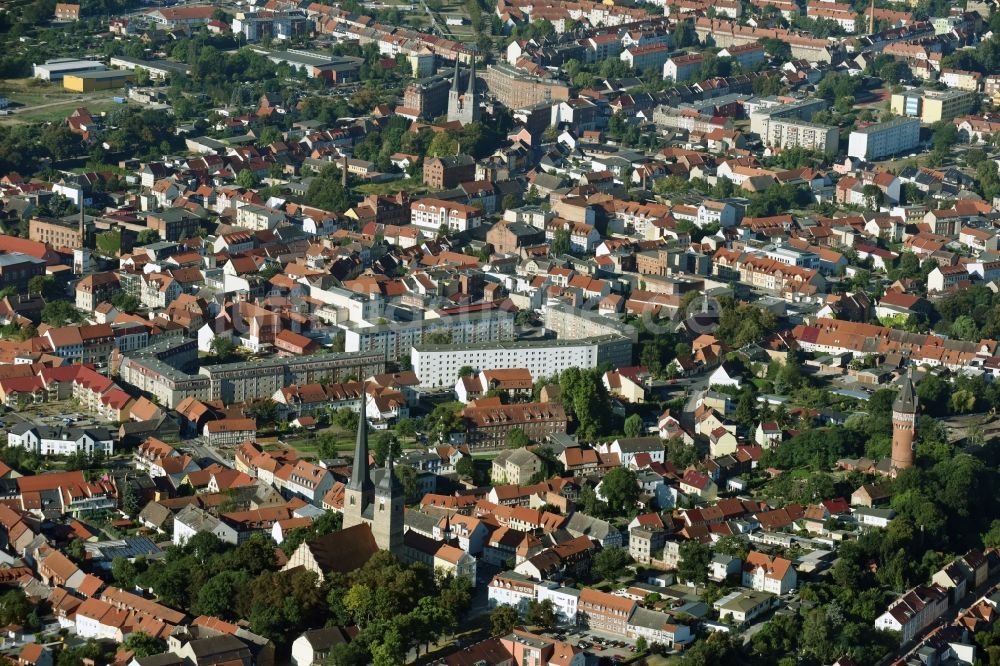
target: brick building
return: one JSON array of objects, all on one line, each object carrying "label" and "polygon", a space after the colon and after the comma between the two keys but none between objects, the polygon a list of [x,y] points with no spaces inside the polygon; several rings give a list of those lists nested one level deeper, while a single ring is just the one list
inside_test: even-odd
[{"label": "brick building", "polygon": [[76,249],[84,246],[83,235],[77,222],[68,222],[52,219],[33,218],[29,223],[29,240],[47,243],[55,248],[63,248]]},{"label": "brick building", "polygon": [[443,189],[455,187],[460,183],[475,180],[475,160],[469,155],[460,154],[455,156],[437,157],[425,160],[423,171],[423,183],[434,189]]},{"label": "brick building", "polygon": [[545,240],[544,230],[523,222],[513,222],[501,220],[492,227],[487,233],[487,242],[493,246],[495,252],[501,254],[512,252],[516,252],[519,248],[543,244]]},{"label": "brick building", "polygon": [[553,403],[526,403],[505,405],[501,404],[499,398],[484,398],[470,403],[463,411],[462,415],[467,427],[467,442],[472,449],[505,449],[507,436],[512,430],[521,429],[532,441],[541,441],[554,433],[566,433],[567,419],[565,411],[561,405]]}]

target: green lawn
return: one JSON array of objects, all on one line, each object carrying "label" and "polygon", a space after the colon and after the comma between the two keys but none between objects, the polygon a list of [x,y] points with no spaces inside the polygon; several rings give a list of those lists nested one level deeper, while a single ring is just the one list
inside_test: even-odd
[{"label": "green lawn", "polygon": [[[353,452],[356,441],[356,433],[345,431],[335,425],[322,430],[280,437],[287,447],[295,448],[300,454],[311,456],[319,456],[319,442],[320,436],[333,436],[335,449],[339,452]],[[401,441],[402,447],[406,449],[423,448],[415,441],[411,439]],[[283,448],[276,444],[264,445],[264,450],[275,450]],[[369,443],[379,431],[369,430]],[[396,436],[391,428],[388,433]]]},{"label": "green lawn", "polygon": [[418,177],[407,178],[381,183],[369,183],[356,186],[352,189],[358,193],[363,195],[372,194],[378,194],[382,195],[393,194],[400,191],[405,191],[412,194],[417,193],[422,193],[428,191],[427,186],[423,184],[422,179]]},{"label": "green lawn", "polygon": [[97,250],[102,254],[109,257],[118,257],[121,249],[121,236],[120,232],[111,231],[98,235],[96,239]]}]

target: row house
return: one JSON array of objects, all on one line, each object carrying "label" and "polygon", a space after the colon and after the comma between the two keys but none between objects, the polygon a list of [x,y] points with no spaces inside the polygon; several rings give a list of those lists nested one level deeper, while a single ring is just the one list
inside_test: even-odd
[{"label": "row house", "polygon": [[143,471],[153,477],[158,477],[174,475],[184,476],[192,472],[198,471],[200,467],[191,456],[181,453],[168,444],[153,437],[149,437],[139,445],[133,457],[133,462],[138,470]]},{"label": "row house", "polygon": [[227,445],[236,445],[248,440],[256,442],[256,421],[251,418],[228,418],[210,421],[205,424],[202,434],[210,446]]},{"label": "row house", "polygon": [[824,318],[819,318],[811,325],[800,325],[793,328],[792,335],[801,349],[808,352],[872,354],[900,353],[909,356],[912,363],[946,367],[955,370],[972,365],[979,365],[994,355],[997,345],[996,341],[986,340],[975,342],[946,339],[936,335],[915,334],[877,325]]},{"label": "row house", "polygon": [[465,232],[480,226],[483,220],[482,213],[479,209],[463,204],[431,198],[424,198],[412,202],[410,209],[411,215],[410,220],[413,225],[435,232],[443,227],[451,233],[456,232]]},{"label": "row house", "polygon": [[876,619],[874,625],[877,630],[896,631],[901,634],[900,645],[906,644],[919,635],[924,629],[935,621],[947,610],[949,602],[949,594],[937,585],[927,586],[920,585],[910,590],[892,603],[885,612]]},{"label": "row house", "polygon": [[41,336],[49,345],[54,355],[62,358],[71,363],[94,364],[101,366],[107,363],[114,348],[115,340],[112,328],[106,324],[79,326],[69,326],[47,329]]},{"label": "row house", "polygon": [[323,409],[337,410],[345,408],[355,412],[360,412],[363,389],[361,382],[352,382],[325,384],[294,384],[278,389],[271,398],[277,404],[282,419],[286,420],[297,417],[312,415]]},{"label": "row house", "polygon": [[757,288],[769,291],[783,293],[791,289],[799,289],[810,286],[821,291],[825,286],[825,281],[817,270],[806,269],[788,265],[775,260],[761,257],[748,256],[741,259],[738,265],[741,281]]},{"label": "row house", "polygon": [[278,486],[287,495],[293,497],[300,497],[315,506],[319,506],[324,496],[333,486],[333,474],[328,470],[303,460],[299,460],[293,465],[284,465],[274,476]]}]

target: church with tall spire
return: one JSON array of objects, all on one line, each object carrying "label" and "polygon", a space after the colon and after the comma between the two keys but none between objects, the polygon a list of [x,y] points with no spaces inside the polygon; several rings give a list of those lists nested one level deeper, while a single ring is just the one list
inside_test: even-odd
[{"label": "church with tall spire", "polygon": [[459,121],[463,126],[480,119],[480,108],[478,94],[476,88],[476,70],[475,53],[471,60],[471,67],[465,91],[461,93],[461,82],[460,59],[456,56],[454,76],[449,94],[447,117],[447,121]]},{"label": "church with tall spire", "polygon": [[370,471],[369,466],[368,427],[366,415],[366,395],[362,395],[361,405],[351,477],[344,490],[343,525],[345,529],[361,524],[368,524],[379,549],[387,550],[399,556],[403,554],[403,545],[405,493],[394,471],[394,462],[391,450],[383,468]]}]

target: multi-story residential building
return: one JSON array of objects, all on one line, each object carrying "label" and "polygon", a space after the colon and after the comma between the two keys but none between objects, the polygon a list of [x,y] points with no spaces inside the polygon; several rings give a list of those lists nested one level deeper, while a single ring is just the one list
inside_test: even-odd
[{"label": "multi-story residential building", "polygon": [[334,484],[333,474],[328,470],[303,460],[299,460],[292,464],[283,466],[274,475],[275,481],[281,490],[288,496],[300,497],[312,504],[317,506],[321,505],[322,499]]},{"label": "multi-story residential building", "polygon": [[489,90],[503,106],[513,109],[532,106],[544,102],[550,103],[570,99],[570,85],[566,81],[551,75],[532,75],[505,62],[498,62],[487,65],[485,80]]},{"label": "multi-story residential building", "polygon": [[495,252],[499,254],[517,252],[520,248],[544,244],[546,237],[545,231],[525,222],[501,220],[492,226],[487,233],[487,242],[492,245]]},{"label": "multi-story residential building", "polygon": [[52,353],[72,363],[94,364],[100,366],[105,366],[115,346],[115,339],[113,329],[107,323],[81,326],[69,326],[47,329],[43,335],[52,349]]},{"label": "multi-story residential building", "polygon": [[929,587],[920,585],[910,590],[894,601],[883,614],[875,619],[875,629],[900,632],[900,644],[907,644],[948,609],[949,594],[935,584]]},{"label": "multi-story residential building", "polygon": [[286,219],[285,213],[279,210],[251,204],[246,204],[236,208],[236,224],[240,227],[257,231],[274,229],[278,224]]},{"label": "multi-story residential building", "polygon": [[[504,449],[507,445],[507,436],[514,430],[521,430],[533,441],[542,441],[550,435],[566,432],[567,418],[565,411],[561,405],[554,403],[520,403],[505,405],[500,402],[499,398],[482,398],[467,405],[461,414],[466,424],[467,436],[466,441],[471,449]],[[511,464],[503,466],[508,474],[515,474],[519,479],[521,475],[510,470],[519,466]]]},{"label": "multi-story residential building", "polygon": [[551,377],[570,367],[593,368],[605,362],[614,367],[624,367],[631,364],[632,341],[619,335],[605,335],[577,340],[533,341],[435,345],[425,344],[414,345],[411,352],[411,364],[419,379],[422,387],[437,387],[454,386],[461,368],[468,366],[476,370],[486,368],[527,368],[533,377]]},{"label": "multi-story residential building", "polygon": [[965,266],[937,266],[928,274],[927,281],[927,289],[929,293],[935,293],[939,294],[949,291],[970,280],[970,275]]},{"label": "multi-story residential building", "polygon": [[849,137],[848,156],[868,160],[876,160],[905,152],[914,149],[919,145],[920,125],[920,120],[908,117],[896,117],[884,122],[876,123],[852,132]]},{"label": "multi-story residential building", "polygon": [[411,353],[412,349],[422,343],[431,334],[448,337],[452,344],[474,344],[492,341],[509,341],[514,339],[514,313],[504,309],[496,308],[476,312],[454,311],[442,311],[438,317],[408,322],[394,322],[372,326],[356,325],[351,321],[341,326],[345,332],[345,351],[380,355],[388,361],[394,361]]},{"label": "multi-story residential building", "polygon": [[527,611],[528,603],[536,599],[536,582],[524,576],[513,571],[508,571],[496,575],[490,582],[488,588],[488,603],[491,609],[501,605],[513,606],[523,613]]},{"label": "multi-story residential building", "polygon": [[780,104],[773,100],[768,103],[762,104],[756,107],[749,113],[751,122],[750,127],[752,132],[763,138],[767,135],[767,123],[772,120],[777,119],[810,121],[818,111],[826,110],[827,102],[821,98],[808,98],[788,103]]},{"label": "multi-story residential building", "polygon": [[104,272],[86,276],[78,282],[75,290],[76,298],[76,307],[86,312],[93,312],[97,305],[110,300],[112,296],[120,290],[119,280],[117,274],[113,272]]},{"label": "multi-story residential building", "polygon": [[631,46],[623,50],[618,58],[626,63],[633,69],[640,72],[653,68],[659,70],[663,68],[669,56],[670,50],[666,44],[652,44],[643,46]]},{"label": "multi-story residential building", "polygon": [[666,59],[663,64],[663,78],[671,81],[680,82],[691,78],[699,72],[704,61],[704,55],[699,53],[690,53]]},{"label": "multi-story residential building", "polygon": [[751,69],[766,58],[766,54],[762,44],[758,43],[731,46],[723,49],[717,54],[719,58],[726,57],[731,58],[737,62],[745,70]]},{"label": "multi-story residential building", "polygon": [[636,606],[629,619],[627,627],[627,637],[635,639],[643,637],[649,645],[657,644],[672,648],[676,645],[683,645],[690,642],[693,638],[690,628],[686,625],[678,623],[672,616],[667,613]]},{"label": "multi-story residential building", "polygon": [[764,257],[748,255],[741,258],[738,263],[738,267],[741,281],[762,290],[780,293],[810,289],[821,290],[825,287],[825,281],[817,269],[809,269],[788,265],[781,261]]},{"label": "multi-story residential building", "polygon": [[973,91],[954,88],[942,91],[928,90],[920,88],[893,94],[890,101],[890,108],[894,114],[911,118],[918,118],[921,122],[928,124],[951,119],[969,112],[976,102],[978,96]]},{"label": "multi-story residential building", "polygon": [[78,21],[80,18],[80,13],[81,7],[79,4],[63,3],[56,3],[54,15],[56,21]]},{"label": "multi-story residential building", "polygon": [[207,24],[211,19],[213,11],[211,6],[193,6],[186,6],[161,8],[146,10],[145,15],[149,20],[165,29],[172,29],[180,27]]},{"label": "multi-story residential building", "polygon": [[278,406],[283,419],[288,420],[300,416],[309,416],[321,409],[338,410],[344,408],[359,412],[363,390],[362,383],[355,381],[335,384],[294,384],[280,389],[273,394],[272,398]]},{"label": "multi-story residential building", "polygon": [[649,564],[653,558],[658,560],[666,543],[667,532],[661,528],[649,527],[635,527],[630,530],[628,547],[630,556],[637,562],[641,564]]},{"label": "multi-story residential building", "polygon": [[949,88],[977,92],[979,91],[983,77],[981,73],[972,71],[947,68],[942,68],[939,75],[939,82],[943,83]]},{"label": "multi-story residential building", "polygon": [[578,623],[586,628],[622,636],[627,635],[628,621],[637,605],[633,599],[618,596],[596,590],[592,588],[584,588],[580,593],[578,609]]},{"label": "multi-story residential building", "polygon": [[261,359],[252,364],[240,363],[205,366],[200,369],[200,374],[209,380],[209,399],[222,400],[228,404],[272,396],[279,388],[295,383],[309,384],[322,380],[338,380],[349,376],[368,377],[384,371],[384,360],[380,354],[369,352],[346,352],[339,354],[323,354],[319,355]]},{"label": "multi-story residential building", "polygon": [[490,479],[493,484],[515,484],[522,485],[528,483],[531,477],[541,469],[542,463],[539,457],[525,448],[503,451],[492,461]]},{"label": "multi-story residential building", "polygon": [[0,254],[0,284],[16,287],[19,293],[28,293],[28,282],[35,277],[44,275],[46,270],[46,262],[42,259],[18,252]]},{"label": "multi-story residential building", "polygon": [[168,208],[160,212],[150,213],[146,219],[147,227],[157,232],[162,240],[171,241],[179,241],[197,235],[201,221],[200,217],[183,208]]},{"label": "multi-story residential building", "polygon": [[766,145],[775,147],[786,148],[799,147],[809,150],[827,153],[833,153],[837,151],[839,140],[839,131],[837,127],[831,126],[790,118],[769,118],[764,119],[764,133],[760,137]]},{"label": "multi-story residential building", "polygon": [[228,418],[209,421],[205,424],[202,434],[210,445],[237,445],[247,440],[256,441],[256,423],[254,419],[246,418]]},{"label": "multi-story residential building", "polygon": [[91,455],[98,451],[109,457],[114,451],[114,437],[107,428],[91,427],[84,428],[52,426],[23,422],[8,429],[7,445],[46,455],[69,455],[82,452]]},{"label": "multi-story residential building", "polygon": [[772,557],[763,553],[754,551],[749,553],[743,566],[742,581],[743,586],[759,591],[767,592],[778,595],[784,594],[795,588],[797,581],[796,573],[791,561],[777,556]]},{"label": "multi-story residential building", "polygon": [[954,370],[981,363],[996,353],[997,343],[991,340],[971,341],[943,338],[936,335],[915,334],[882,326],[819,317],[812,325],[798,325],[793,330],[792,335],[805,352],[851,352],[863,354],[897,352],[907,354],[911,363],[945,367]]},{"label": "multi-story residential building", "polygon": [[466,232],[481,225],[483,220],[482,213],[479,209],[460,203],[431,198],[422,198],[411,203],[411,224],[436,233],[442,229],[446,229],[448,233]]}]

